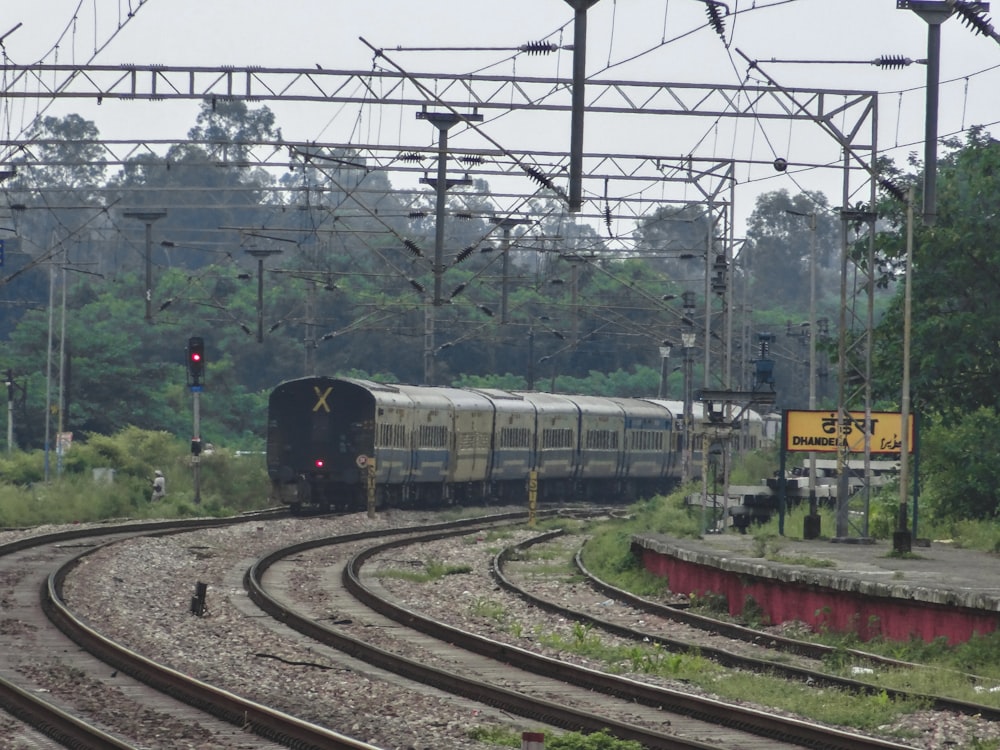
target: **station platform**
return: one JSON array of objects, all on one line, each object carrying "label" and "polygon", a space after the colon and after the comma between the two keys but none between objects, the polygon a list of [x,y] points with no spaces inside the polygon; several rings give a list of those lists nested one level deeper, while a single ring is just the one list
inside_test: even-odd
[{"label": "station platform", "polygon": [[739,533],[725,533],[694,539],[655,534],[637,534],[632,537],[633,549],[647,570],[667,578],[668,588],[675,593],[725,597],[731,615],[739,616],[749,607],[756,616],[774,624],[795,620],[817,629],[856,633],[864,640],[879,636],[894,640],[920,638],[929,642],[942,637],[955,644],[1000,628],[1000,555],[961,549],[942,541],[931,541],[930,546],[914,546],[910,555],[894,555],[892,541],[769,538],[765,540]]}]

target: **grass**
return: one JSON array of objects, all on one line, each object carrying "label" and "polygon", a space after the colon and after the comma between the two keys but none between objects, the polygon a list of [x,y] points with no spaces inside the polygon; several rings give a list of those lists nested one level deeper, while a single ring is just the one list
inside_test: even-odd
[{"label": "grass", "polygon": [[[838,655],[827,662],[829,673],[857,678],[852,669],[861,665],[846,649],[864,650],[921,665],[915,669],[879,669],[860,678],[879,687],[954,698],[1000,707],[1000,691],[990,692],[1000,684],[1000,634],[983,635],[952,647],[942,639],[929,644],[920,640],[897,642],[878,639],[862,643],[855,635],[826,632],[799,636],[839,648]],[[894,701],[884,692],[871,696],[855,696],[845,692],[790,685],[786,680],[700,668],[698,660],[682,667],[678,663],[666,665],[667,671],[682,670],[683,678],[727,699],[740,700],[751,694],[757,702],[820,720],[869,730],[892,722],[894,716],[923,709],[919,700]],[[611,584],[650,598],[667,593],[669,581],[647,573],[629,547],[633,533],[665,533],[672,536],[689,536],[697,527],[698,511],[684,507],[682,493],[632,506],[634,513],[627,521],[607,521],[594,528],[582,555],[586,565],[595,575]],[[785,552],[801,535],[806,508],[792,509],[785,519],[785,537],[779,537],[776,519],[754,530],[754,545],[759,555],[781,562],[827,568],[827,563]],[[606,653],[611,666],[643,672],[662,669],[663,656],[652,652]],[[968,526],[956,525],[952,530],[962,529],[962,544],[992,547],[997,536],[987,530],[973,534]],[[728,604],[708,596],[691,603],[714,616],[727,618]],[[584,650],[593,658],[602,651],[592,632],[585,638],[566,639],[566,647]],[[832,528],[832,516],[824,520],[824,528]],[[744,624],[759,626],[751,616]]]},{"label": "grass", "polygon": [[872,730],[891,723],[900,716],[927,708],[923,701],[915,699],[893,699],[884,691],[871,695],[863,695],[844,690],[822,689],[790,682],[783,678],[726,669],[704,658],[695,650],[683,653],[670,652],[656,644],[627,644],[611,643],[588,626],[576,623],[569,635],[535,633],[539,642],[548,647],[603,662],[610,673],[635,673],[686,682],[727,700],[743,702],[751,695],[754,702],[825,722],[867,730]]},{"label": "grass", "polygon": [[422,562],[422,568],[418,570],[404,570],[393,568],[379,570],[375,577],[398,579],[416,583],[424,583],[440,579],[448,575],[468,574],[473,570],[468,564],[456,565],[447,564],[434,559]]},{"label": "grass", "polygon": [[[59,463],[51,455],[47,481],[45,454],[41,451],[0,454],[0,527],[28,527],[48,524],[81,523],[126,518],[135,519],[195,516],[225,516],[266,507],[270,504],[263,489],[269,486],[262,455],[241,455],[219,448],[212,455],[203,456],[199,468],[199,492],[200,502],[196,503],[190,454],[185,454],[170,434],[128,428],[115,437],[94,436],[86,443],[75,444]],[[163,469],[167,478],[167,497],[154,505],[148,502],[154,469]],[[95,477],[94,468],[115,470],[110,481]]]},{"label": "grass", "polygon": [[[550,750],[642,750],[642,746],[637,742],[628,740],[618,740],[603,730],[587,735],[576,732],[557,734],[550,732],[536,732],[544,735],[544,747]],[[492,725],[473,727],[467,734],[471,739],[504,747],[522,747],[522,733],[503,727]]]},{"label": "grass", "polygon": [[584,580],[574,564],[572,558],[558,541],[551,543],[539,543],[519,550],[516,557],[512,557],[511,561],[531,563],[531,567],[527,572],[528,576],[550,578],[560,577],[565,583],[578,583]]}]

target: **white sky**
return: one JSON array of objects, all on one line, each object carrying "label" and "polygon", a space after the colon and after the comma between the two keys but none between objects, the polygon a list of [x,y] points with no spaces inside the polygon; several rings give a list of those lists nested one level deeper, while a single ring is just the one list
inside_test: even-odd
[{"label": "white sky", "polygon": [[[8,63],[221,65],[370,70],[374,59],[362,36],[408,72],[509,74],[570,77],[573,53],[514,57],[503,51],[433,53],[396,50],[400,47],[513,47],[539,39],[571,44],[573,11],[565,0],[287,0],[280,4],[255,0],[61,0],[8,1],[0,12],[3,52]],[[893,0],[728,0],[725,45],[708,24],[704,0],[598,0],[589,12],[588,75],[597,79],[736,85],[765,83],[760,71],[749,70],[738,49],[784,87],[879,91],[879,149],[902,165],[909,152],[923,153],[925,65],[890,71],[863,64],[789,64],[783,60],[866,61],[888,54],[920,59],[927,53],[928,23],[911,10],[898,10]],[[782,156],[796,162],[828,161],[831,142],[818,128],[745,120],[715,127],[710,118],[587,118],[585,149],[589,151],[764,160]],[[942,24],[940,136],[953,135],[980,123],[996,135],[1000,120],[1000,44],[952,18]],[[295,105],[269,102],[286,139],[427,146],[437,138],[431,126],[397,107],[363,108],[317,103]],[[60,100],[51,104],[45,114],[59,116],[72,112],[94,121],[105,138],[183,138],[195,122],[198,103],[149,102],[105,103]],[[825,168],[792,174],[754,171],[737,169],[737,217],[746,217],[758,192],[782,189],[822,189],[836,206],[840,197],[840,171]],[[486,124],[490,137],[509,148],[569,150],[568,116],[530,113]],[[1,99],[0,122],[5,138],[14,139],[44,102]],[[472,133],[466,145],[484,146]]]}]

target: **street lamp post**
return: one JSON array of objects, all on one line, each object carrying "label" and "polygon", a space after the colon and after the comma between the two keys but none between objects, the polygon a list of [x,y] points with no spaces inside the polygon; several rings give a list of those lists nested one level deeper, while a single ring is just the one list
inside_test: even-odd
[{"label": "street lamp post", "polygon": [[693,317],[695,310],[695,292],[686,290],[682,295],[683,315],[682,322],[691,329],[681,333],[682,346],[684,350],[683,390],[684,430],[684,442],[682,458],[682,473],[684,482],[689,481],[692,477],[693,423],[693,409],[692,386],[693,375],[692,350],[696,342],[696,335],[693,328]]},{"label": "street lamp post", "polygon": [[[817,212],[804,213],[786,208],[788,214],[807,217],[809,221],[810,237],[810,301],[809,324],[809,345],[808,406],[811,411],[816,409],[817,391],[816,387],[817,373],[816,346],[817,335],[816,288],[817,262],[816,253],[817,231]],[[808,484],[809,496],[809,513],[804,520],[804,538],[809,539],[819,538],[821,531],[821,518],[819,514],[816,493],[816,452],[810,452]]]},{"label": "street lamp post", "polygon": [[693,425],[692,374],[692,349],[695,345],[696,334],[686,332],[681,334],[684,353],[683,388],[684,434],[682,475],[685,482],[691,479],[692,461]]},{"label": "street lamp post", "polygon": [[127,210],[122,213],[125,218],[136,219],[145,223],[145,319],[148,324],[152,322],[152,224],[159,219],[166,217],[167,212],[163,210]]}]

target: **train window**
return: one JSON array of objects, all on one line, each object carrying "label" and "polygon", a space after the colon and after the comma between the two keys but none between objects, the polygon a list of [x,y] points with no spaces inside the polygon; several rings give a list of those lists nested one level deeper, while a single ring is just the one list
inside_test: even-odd
[{"label": "train window", "polygon": [[528,428],[503,427],[500,433],[500,448],[525,448],[530,447],[530,433]]},{"label": "train window", "polygon": [[418,440],[419,447],[438,448],[442,448],[447,447],[447,430],[445,426],[429,425],[423,425],[419,427]]},{"label": "train window", "polygon": [[403,425],[398,425],[380,424],[378,430],[378,443],[379,447],[384,447],[401,448],[405,447],[405,431]]},{"label": "train window", "polygon": [[618,433],[608,430],[589,430],[586,435],[585,444],[588,449],[603,449],[605,450],[618,448]]},{"label": "train window", "polygon": [[653,451],[658,451],[663,449],[664,441],[664,432],[656,430],[637,430],[630,433],[630,446],[632,450]]},{"label": "train window", "polygon": [[542,444],[543,448],[573,448],[572,440],[573,436],[572,430],[568,428],[548,428],[543,431]]}]

